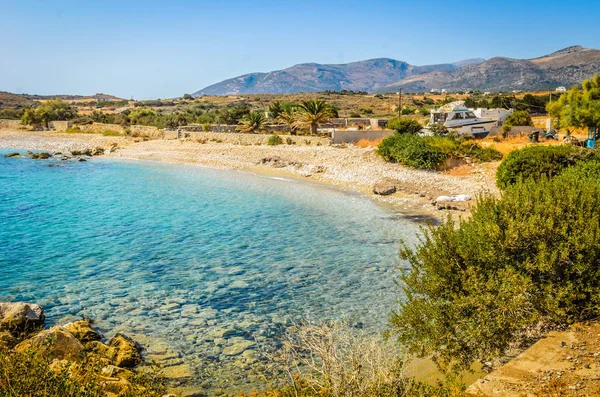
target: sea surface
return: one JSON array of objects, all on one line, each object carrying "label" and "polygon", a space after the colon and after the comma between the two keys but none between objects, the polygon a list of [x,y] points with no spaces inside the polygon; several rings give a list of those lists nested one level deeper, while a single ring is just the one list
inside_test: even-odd
[{"label": "sea surface", "polygon": [[[420,227],[374,204],[366,197],[307,182],[257,175],[245,172],[212,170],[196,166],[96,158],[83,162],[2,157],[8,150],[0,150],[0,301],[25,301],[39,303],[45,308],[49,325],[60,324],[86,316],[95,320],[95,325],[107,338],[119,330],[169,347],[170,366],[184,365],[188,372],[183,381],[211,388],[253,383],[249,363],[266,361],[263,354],[277,349],[278,339],[290,324],[305,319],[345,319],[364,329],[380,332],[385,329],[389,313],[397,307],[401,292],[395,282],[403,263],[397,258],[400,237],[414,244]],[[227,346],[246,346],[256,354],[225,354]]]}]

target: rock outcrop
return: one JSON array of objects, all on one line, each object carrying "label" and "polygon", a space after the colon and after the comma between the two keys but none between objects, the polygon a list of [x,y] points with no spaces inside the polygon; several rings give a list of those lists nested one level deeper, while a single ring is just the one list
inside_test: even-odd
[{"label": "rock outcrop", "polygon": [[140,354],[141,348],[132,338],[118,332],[108,343],[108,346],[115,348],[117,351],[117,355],[115,360],[115,364],[120,367],[130,368],[142,363],[141,352]]},{"label": "rock outcrop", "polygon": [[0,330],[3,329],[11,331],[23,331],[33,329],[43,325],[45,320],[44,310],[40,305],[21,302],[7,302],[5,303],[0,303]]},{"label": "rock outcrop", "polygon": [[103,338],[100,334],[92,329],[89,320],[80,320],[64,325],[63,328],[72,334],[76,338],[83,343],[94,341],[99,341]]},{"label": "rock outcrop", "polygon": [[15,347],[15,351],[24,352],[34,350],[44,356],[54,359],[76,361],[80,360],[83,348],[81,342],[61,326],[56,326],[46,330],[42,331],[34,336],[22,342]]}]

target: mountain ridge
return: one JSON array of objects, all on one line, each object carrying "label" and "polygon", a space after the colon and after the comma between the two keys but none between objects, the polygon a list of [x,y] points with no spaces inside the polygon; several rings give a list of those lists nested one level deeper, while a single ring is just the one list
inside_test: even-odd
[{"label": "mountain ridge", "polygon": [[468,90],[477,90],[495,91],[552,89],[560,85],[569,86],[600,72],[600,51],[574,45],[537,58],[525,59],[516,59],[499,56],[488,59],[474,58],[456,62],[418,66],[390,58],[376,58],[342,64],[301,63],[277,71],[249,73],[213,84],[195,92],[192,96],[252,94],[267,93],[274,94],[349,90],[376,93],[394,92],[402,89],[408,92],[428,91],[432,89],[445,89],[449,91]]}]

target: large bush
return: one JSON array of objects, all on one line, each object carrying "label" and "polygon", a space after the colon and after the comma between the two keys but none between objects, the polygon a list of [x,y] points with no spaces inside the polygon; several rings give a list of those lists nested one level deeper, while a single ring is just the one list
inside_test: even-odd
[{"label": "large bush", "polygon": [[417,121],[413,119],[409,118],[394,118],[389,120],[387,124],[387,128],[395,130],[399,134],[418,134],[424,127]]},{"label": "large bush", "polygon": [[432,169],[444,162],[449,156],[438,148],[427,144],[421,137],[410,134],[397,134],[384,139],[378,147],[378,153],[387,161],[397,162],[410,167],[425,169]]},{"label": "large bush", "polygon": [[384,139],[378,147],[378,153],[387,161],[397,162],[410,167],[425,169],[432,169],[441,165],[449,158],[460,158],[469,157],[481,161],[490,161],[502,159],[502,154],[492,148],[484,148],[473,142],[461,142],[458,140],[446,137],[422,137],[411,134],[397,134]]},{"label": "large bush", "polygon": [[512,344],[521,342],[541,330],[597,317],[600,313],[600,246],[600,185],[599,180],[585,177],[587,164],[581,170],[549,179],[543,177],[537,182],[531,179],[507,188],[499,199],[489,196],[479,198],[470,218],[454,222],[450,218],[438,227],[425,230],[421,244],[415,248],[404,246],[400,256],[410,262],[412,268],[402,276],[405,298],[400,310],[392,315],[391,324],[401,343],[411,352],[424,356],[431,355],[438,364],[455,364],[465,369],[475,360],[487,361],[501,354]]},{"label": "large bush", "polygon": [[518,180],[531,178],[538,181],[543,175],[549,178],[559,175],[566,168],[573,165],[577,162],[595,158],[600,159],[597,153],[592,150],[563,145],[564,146],[529,146],[522,149],[511,152],[500,165],[497,170],[496,177],[497,186],[502,189],[515,184]]}]

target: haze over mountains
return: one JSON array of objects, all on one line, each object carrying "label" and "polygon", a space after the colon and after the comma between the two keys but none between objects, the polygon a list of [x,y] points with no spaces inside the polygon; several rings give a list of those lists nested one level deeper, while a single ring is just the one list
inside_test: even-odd
[{"label": "haze over mountains", "polygon": [[470,90],[495,91],[530,90],[544,90],[553,89],[557,86],[569,86],[600,72],[600,51],[595,49],[587,49],[580,46],[572,46],[551,54],[532,59],[514,59],[503,57],[496,57],[488,60],[480,59],[471,59],[453,63],[422,66],[414,66],[402,61],[386,58],[381,58],[343,64],[328,64],[306,63],[267,73],[251,73],[223,81],[195,92],[193,96],[212,95],[226,95],[264,93],[289,93],[351,90],[378,93],[394,92],[401,88],[407,92],[419,92],[434,89],[445,89],[449,91]]}]

